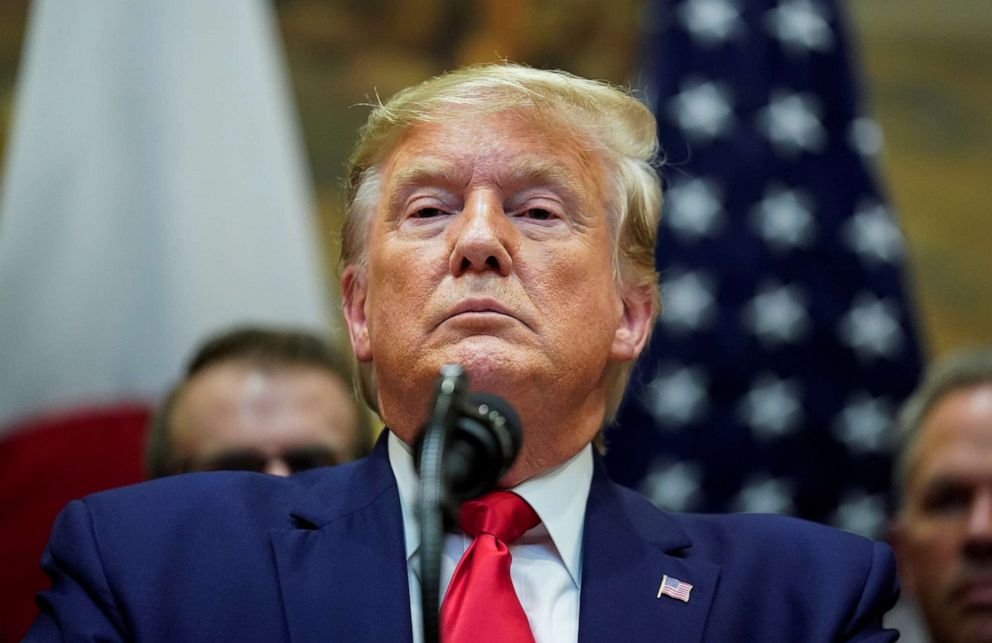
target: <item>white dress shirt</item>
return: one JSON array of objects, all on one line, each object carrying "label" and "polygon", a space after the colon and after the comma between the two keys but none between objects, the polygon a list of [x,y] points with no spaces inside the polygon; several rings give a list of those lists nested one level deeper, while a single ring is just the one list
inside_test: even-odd
[{"label": "white dress shirt", "polygon": [[[517,595],[522,605],[537,643],[577,642],[581,577],[581,548],[584,517],[593,468],[591,446],[587,446],[565,463],[511,489],[529,503],[542,521],[509,547],[512,556],[511,577]],[[403,517],[414,642],[422,643],[422,628],[419,565],[420,534],[415,512],[418,482],[410,447],[391,433],[388,437],[389,459],[398,487]],[[456,566],[473,539],[462,533],[446,535],[442,554],[441,593],[445,593]]]}]

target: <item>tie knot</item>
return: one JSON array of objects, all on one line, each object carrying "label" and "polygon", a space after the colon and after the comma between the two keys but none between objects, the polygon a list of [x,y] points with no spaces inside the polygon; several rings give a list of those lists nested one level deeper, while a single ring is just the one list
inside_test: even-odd
[{"label": "tie knot", "polygon": [[462,504],[459,517],[459,524],[464,531],[473,538],[482,533],[491,534],[504,543],[508,544],[517,540],[527,531],[537,525],[540,521],[538,516],[527,502],[515,493],[504,491],[496,491],[476,499]]}]

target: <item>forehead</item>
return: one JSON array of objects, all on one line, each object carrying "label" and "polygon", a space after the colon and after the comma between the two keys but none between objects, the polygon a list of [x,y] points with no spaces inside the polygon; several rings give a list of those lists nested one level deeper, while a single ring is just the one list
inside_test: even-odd
[{"label": "forehead", "polygon": [[323,369],[305,365],[267,367],[239,361],[229,361],[210,366],[194,376],[185,384],[177,401],[175,411],[177,432],[189,431],[210,432],[244,431],[247,426],[259,425],[277,427],[280,419],[303,414],[325,414],[329,408],[349,412],[352,405],[346,384],[335,375]]},{"label": "forehead", "polygon": [[938,476],[954,475],[964,477],[992,477],[992,383],[954,391],[941,398],[932,408],[923,421],[910,477],[921,485]]},{"label": "forehead", "polygon": [[466,184],[476,181],[493,181],[506,184],[539,182],[569,188],[575,191],[602,193],[603,173],[600,155],[595,152],[587,139],[574,129],[536,114],[515,111],[486,114],[453,112],[450,116],[413,125],[401,137],[384,164],[384,177],[387,194],[424,181]]}]

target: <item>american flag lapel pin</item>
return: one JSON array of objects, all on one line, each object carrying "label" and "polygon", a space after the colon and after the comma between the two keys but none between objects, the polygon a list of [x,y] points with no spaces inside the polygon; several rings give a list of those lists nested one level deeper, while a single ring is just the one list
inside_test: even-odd
[{"label": "american flag lapel pin", "polygon": [[692,585],[675,578],[664,575],[656,597],[660,599],[663,595],[688,603],[690,594],[693,587]]}]

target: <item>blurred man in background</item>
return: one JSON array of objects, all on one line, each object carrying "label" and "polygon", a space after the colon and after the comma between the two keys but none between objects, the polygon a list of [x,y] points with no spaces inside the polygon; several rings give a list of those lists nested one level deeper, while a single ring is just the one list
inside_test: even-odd
[{"label": "blurred man in background", "polygon": [[893,531],[893,541],[906,590],[916,599],[933,640],[950,643],[978,643],[992,641],[992,349],[961,354],[937,365],[919,391],[907,402],[900,419],[902,435],[898,484],[903,498]]},{"label": "blurred man in background", "polygon": [[370,444],[370,430],[366,416],[359,410],[351,387],[348,362],[317,336],[301,331],[246,326],[223,333],[204,343],[190,360],[183,379],[171,390],[153,418],[147,444],[147,466],[149,477],[155,478],[184,472],[212,470],[250,470],[285,476],[301,470],[347,462],[366,454]]}]

